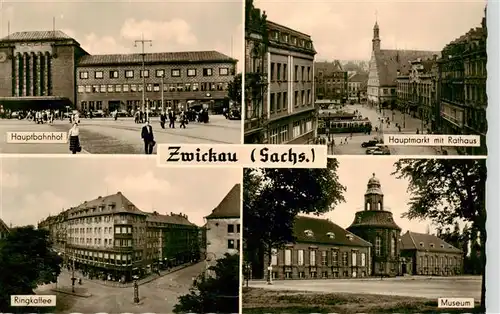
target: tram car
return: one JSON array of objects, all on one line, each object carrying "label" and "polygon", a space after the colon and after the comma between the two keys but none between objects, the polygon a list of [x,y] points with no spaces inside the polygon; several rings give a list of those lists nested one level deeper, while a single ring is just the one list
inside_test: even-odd
[{"label": "tram car", "polygon": [[349,133],[369,133],[372,129],[372,125],[368,118],[361,118],[353,114],[320,114],[318,118],[318,134],[326,134]]}]

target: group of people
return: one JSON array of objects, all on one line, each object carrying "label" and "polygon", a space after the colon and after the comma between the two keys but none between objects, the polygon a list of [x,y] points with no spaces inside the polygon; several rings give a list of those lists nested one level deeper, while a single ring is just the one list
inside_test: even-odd
[{"label": "group of people", "polygon": [[52,124],[54,121],[56,117],[56,112],[53,110],[44,110],[40,111],[29,111],[26,116],[27,121],[32,121],[36,123],[37,124],[42,124],[47,123]]}]

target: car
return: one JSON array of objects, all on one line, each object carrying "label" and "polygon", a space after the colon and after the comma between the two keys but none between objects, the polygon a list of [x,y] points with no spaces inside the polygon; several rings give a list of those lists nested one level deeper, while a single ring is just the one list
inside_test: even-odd
[{"label": "car", "polygon": [[390,150],[387,146],[381,145],[374,147],[370,147],[370,148],[366,150],[366,154],[375,155],[391,155]]},{"label": "car", "polygon": [[373,151],[378,149],[378,147],[376,146],[369,146],[371,147],[367,147],[365,151],[365,152],[367,155],[372,154]]},{"label": "car", "polygon": [[93,112],[93,116],[96,117],[104,117],[104,111],[102,110],[97,110]]},{"label": "car", "polygon": [[361,145],[361,147],[366,148],[370,147],[374,147],[380,142],[377,140],[368,140],[370,141],[363,142]]},{"label": "car", "polygon": [[241,114],[239,110],[237,109],[233,109],[229,111],[229,115],[228,116],[230,120],[241,120]]}]

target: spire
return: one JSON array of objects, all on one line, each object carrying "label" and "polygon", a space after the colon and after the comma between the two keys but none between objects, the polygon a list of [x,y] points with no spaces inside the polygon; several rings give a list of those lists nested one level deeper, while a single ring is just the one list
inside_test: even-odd
[{"label": "spire", "polygon": [[375,26],[374,24],[373,32],[372,47],[372,51],[379,51],[380,49],[380,43],[381,41],[379,35],[379,27],[377,19],[377,17],[376,16]]}]

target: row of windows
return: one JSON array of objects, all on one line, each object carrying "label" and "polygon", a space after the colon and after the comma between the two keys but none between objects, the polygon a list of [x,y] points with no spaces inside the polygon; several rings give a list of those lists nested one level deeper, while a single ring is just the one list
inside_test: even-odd
[{"label": "row of windows", "polygon": [[[343,277],[351,277],[355,278],[359,276],[364,277],[366,277],[366,271],[362,271],[362,272],[358,274],[357,270],[353,270],[351,271],[346,270],[342,272]],[[321,272],[321,278],[325,279],[330,278],[338,278],[341,276],[340,275],[339,271],[332,271],[330,274],[328,271],[325,271]],[[292,279],[294,278],[294,274],[291,270],[289,271],[285,271],[285,279]],[[310,270],[308,274],[309,278],[318,278],[318,273],[314,270]],[[301,271],[296,274],[298,279],[305,279],[306,277],[306,273],[305,271]],[[273,272],[273,279],[277,279],[278,275],[278,273],[277,272]]]},{"label": "row of windows", "polygon": [[[277,93],[271,93],[270,98],[270,113],[280,112],[281,110],[288,111],[288,92],[279,92]],[[294,107],[303,106],[307,106],[312,104],[312,93],[310,89],[309,90],[295,91],[294,96]]]},{"label": "row of windows", "polygon": [[458,266],[460,263],[458,258],[456,257],[449,257],[443,256],[439,257],[429,256],[420,256],[419,259],[420,267],[432,267],[441,265],[442,266]]},{"label": "row of windows", "polygon": [[313,126],[312,125],[312,118],[307,118],[307,119],[296,121],[293,124],[293,137],[294,139],[299,137],[311,131],[312,131]]},{"label": "row of windows", "polygon": [[272,30],[270,35],[273,40],[279,41],[301,47],[303,48],[312,49],[312,41],[304,39],[300,39],[294,36],[290,36],[289,34],[285,33],[280,33],[280,32],[276,30]]},{"label": "row of windows", "polygon": [[[109,70],[109,79],[118,79],[120,76],[120,70]],[[197,77],[197,69],[186,69],[186,77]],[[155,72],[155,77],[159,78],[166,77],[166,72],[162,69],[156,69]],[[124,70],[124,78],[134,78],[135,74],[135,70]],[[150,77],[150,70],[139,70],[139,78],[146,78]],[[213,68],[205,68],[201,71],[203,76],[213,76]],[[229,68],[225,67],[226,68],[219,68],[219,76],[228,76],[230,73]],[[181,69],[172,69],[170,75],[172,77],[181,77]],[[79,79],[89,79],[89,71],[79,71]],[[104,79],[104,71],[94,71],[94,79]]]},{"label": "row of windows", "polygon": [[[381,251],[382,245],[382,240],[380,236],[377,236],[375,239],[375,255],[377,256],[381,256],[382,254],[382,249]],[[390,242],[390,256],[394,257],[396,254],[396,241],[395,237],[391,237]]]},{"label": "row of windows", "polygon": [[240,240],[229,239],[228,241],[227,239],[227,248],[230,249],[235,249],[240,250]]},{"label": "row of windows", "polygon": [[235,233],[235,229],[236,231],[236,233],[240,233],[240,224],[235,224],[237,225],[232,224],[228,224],[227,227],[227,232],[230,234]]},{"label": "row of windows", "polygon": [[[288,142],[290,139],[289,125],[284,125],[270,130],[268,134],[269,139],[268,140],[270,144],[282,144]],[[294,122],[293,127],[293,132],[291,135],[294,139],[299,137],[313,130],[313,118],[307,118],[302,120]]]},{"label": "row of windows", "polygon": [[[146,84],[145,87],[147,92],[160,92],[163,84],[163,91],[166,92],[200,91],[226,91],[229,87],[229,83],[226,82],[214,83],[203,82],[205,83],[193,83],[159,84]],[[78,93],[110,93],[133,92],[143,92],[143,84],[103,84],[101,85],[80,85],[77,87]]]},{"label": "row of windows", "polygon": [[131,247],[134,245],[141,245],[144,243],[144,239],[115,239],[114,241],[110,238],[100,239],[102,238],[85,238],[69,237],[70,243],[82,245],[91,245],[100,246],[102,245],[110,247],[114,245],[116,247]]},{"label": "row of windows", "polygon": [[[342,252],[340,262],[339,259],[340,252],[337,250],[325,251],[319,251],[321,255],[321,266],[359,266],[364,267],[366,266],[366,254],[355,251],[351,251],[351,256],[350,265],[349,264],[349,252]],[[292,261],[296,261],[296,265],[301,266],[307,265],[312,266],[318,265],[316,260],[318,252],[318,250],[309,250],[308,264],[305,260],[304,250],[298,250],[284,249],[284,266],[291,266],[295,263]],[[271,259],[271,266],[278,266],[278,251],[274,249]],[[297,259],[291,257],[295,251]],[[360,262],[358,265],[358,256],[360,256]]]},{"label": "row of windows", "polygon": [[[288,70],[288,65],[285,63],[275,63],[271,63],[270,75],[270,79],[272,82],[277,81],[284,82],[289,81]],[[303,66],[295,65],[294,69],[294,73],[293,80],[297,82],[300,81],[304,82],[308,81],[308,82],[312,81],[312,72],[310,66]],[[299,76],[300,73],[300,78]]]}]

